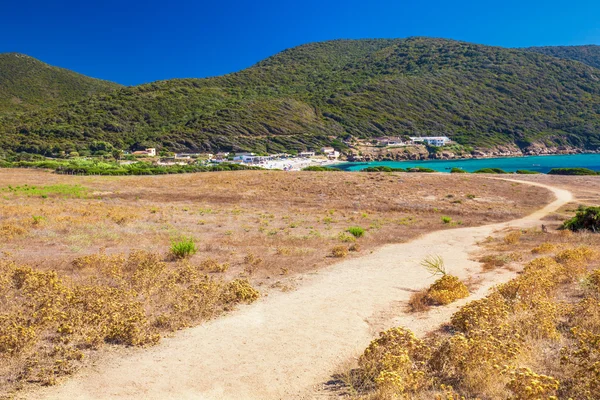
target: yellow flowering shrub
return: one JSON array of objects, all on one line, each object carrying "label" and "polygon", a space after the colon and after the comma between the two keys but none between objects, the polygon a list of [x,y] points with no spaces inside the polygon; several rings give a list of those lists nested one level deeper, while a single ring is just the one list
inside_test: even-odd
[{"label": "yellow flowering shrub", "polygon": [[551,253],[555,251],[557,247],[557,246],[551,243],[549,243],[545,242],[536,247],[531,250],[531,253],[536,254],[542,254]]},{"label": "yellow flowering shrub", "polygon": [[563,383],[567,388],[570,397],[580,399],[597,399],[600,392],[600,335],[578,327],[575,327],[571,330],[574,340],[570,345],[563,348],[561,352],[561,362],[565,368],[574,369],[567,381]]},{"label": "yellow flowering shrub", "polygon": [[[239,302],[253,302],[260,295],[246,279],[226,283],[202,273],[202,268],[184,261],[168,266],[160,254],[134,250],[128,255],[108,255],[102,252],[78,258],[71,263],[77,280],[61,276],[53,271],[42,271],[0,259],[0,359],[5,368],[21,368],[10,373],[19,379],[54,385],[60,376],[71,373],[77,369],[87,350],[100,348],[104,343],[138,346],[151,345],[159,341],[162,331],[177,329],[211,317]],[[8,359],[20,359],[18,363],[4,362]]]},{"label": "yellow flowering shrub", "polygon": [[587,271],[586,265],[597,255],[596,251],[585,246],[582,246],[564,250],[555,255],[556,261],[563,265],[566,269],[568,276],[573,280],[577,279]]},{"label": "yellow flowering shrub", "polygon": [[451,323],[454,329],[463,333],[467,333],[473,330],[490,329],[500,325],[504,323],[508,317],[510,309],[502,296],[498,293],[494,291],[490,296],[477,300],[472,301],[464,306],[452,316]]},{"label": "yellow flowering shrub", "polygon": [[544,375],[538,375],[528,368],[520,368],[508,367],[502,372],[510,377],[507,387],[512,395],[509,400],[522,400],[557,399],[556,393],[559,388],[559,381],[552,377]]},{"label": "yellow flowering shrub", "polygon": [[490,330],[472,330],[468,335],[458,333],[443,341],[433,352],[430,362],[431,368],[446,377],[460,380],[462,386],[474,391],[485,390],[489,382],[490,377],[495,375],[499,366],[515,359],[522,347],[522,340],[520,335],[506,323]]},{"label": "yellow flowering shrub", "polygon": [[505,235],[504,239],[503,239],[505,244],[510,245],[518,244],[522,235],[521,231],[513,231]]},{"label": "yellow flowering shrub", "polygon": [[593,294],[597,296],[600,296],[600,269],[596,269],[593,271],[587,276],[586,281],[587,287],[589,291]]},{"label": "yellow flowering shrub", "polygon": [[469,296],[469,292],[467,288],[457,277],[446,274],[434,282],[429,288],[427,292],[427,299],[431,304],[438,305],[444,305],[449,304],[459,299],[464,298]]},{"label": "yellow flowering shrub", "polygon": [[430,349],[423,341],[419,339],[409,330],[402,328],[393,328],[381,333],[379,338],[372,341],[359,360],[361,375],[364,382],[373,382],[380,391],[388,396],[392,393],[399,394],[410,391],[415,391],[427,384],[427,379],[425,371],[426,363],[430,354]]}]

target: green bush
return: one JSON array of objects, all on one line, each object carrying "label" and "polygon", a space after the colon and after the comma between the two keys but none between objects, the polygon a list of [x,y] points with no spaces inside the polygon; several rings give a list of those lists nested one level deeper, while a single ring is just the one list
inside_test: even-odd
[{"label": "green bush", "polygon": [[483,168],[473,172],[478,174],[480,173],[493,174],[506,174],[507,172],[499,168]]},{"label": "green bush", "polygon": [[407,169],[407,172],[426,173],[430,173],[437,172],[436,170],[428,168],[420,167],[414,167],[416,168],[411,168]]},{"label": "green bush", "polygon": [[341,171],[340,169],[331,167],[315,166],[311,166],[304,168],[303,171],[324,172],[330,172],[337,171]]},{"label": "green bush", "polygon": [[454,167],[453,167],[450,172],[453,173],[466,173],[468,172],[460,168]]},{"label": "green bush", "polygon": [[552,168],[548,173],[548,174],[553,175],[598,175],[598,173],[597,172],[587,168]]},{"label": "green bush", "polygon": [[186,238],[179,241],[173,242],[171,245],[171,253],[175,258],[182,259],[189,257],[196,253],[197,249],[194,240],[191,238]]},{"label": "green bush", "polygon": [[444,224],[448,224],[452,222],[452,218],[447,216],[442,216],[441,219]]},{"label": "green bush", "polygon": [[576,216],[564,222],[561,229],[568,229],[574,231],[581,231],[585,230],[595,232],[600,232],[600,207],[588,207],[586,208],[580,208],[576,214]]},{"label": "green bush", "polygon": [[362,237],[365,233],[365,229],[361,227],[355,226],[356,227],[351,227],[346,230],[355,237],[358,238]]},{"label": "green bush", "polygon": [[516,173],[519,174],[540,174],[540,172],[528,170],[517,170]]},{"label": "green bush", "polygon": [[386,166],[375,166],[373,167],[369,167],[361,170],[361,172],[406,172],[406,170],[402,168],[394,168]]}]

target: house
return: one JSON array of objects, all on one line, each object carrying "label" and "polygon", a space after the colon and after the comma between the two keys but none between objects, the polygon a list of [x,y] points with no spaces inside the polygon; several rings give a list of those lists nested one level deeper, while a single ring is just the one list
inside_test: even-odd
[{"label": "house", "polygon": [[328,155],[335,152],[335,149],[332,147],[324,147],[322,148],[321,149],[321,153]]},{"label": "house", "polygon": [[401,138],[387,137],[382,137],[378,138],[375,138],[376,144],[378,146],[383,146],[387,147],[392,146],[399,146],[404,145],[404,143]]},{"label": "house", "polygon": [[136,151],[131,154],[141,156],[155,157],[156,155],[156,149],[154,148],[147,148],[144,150],[140,151]]},{"label": "house", "polygon": [[315,156],[315,152],[314,152],[307,151],[298,153],[299,158],[300,157],[304,157],[306,158],[310,157],[314,157]]},{"label": "house", "polygon": [[219,161],[223,161],[228,159],[229,153],[227,152],[220,152],[216,154],[215,159],[215,160]]},{"label": "house", "polygon": [[333,152],[327,154],[327,156],[330,160],[337,159],[339,158],[340,154],[341,153],[337,151],[333,151]]},{"label": "house", "polygon": [[447,144],[452,141],[447,137],[445,136],[436,136],[434,137],[410,137],[411,141],[415,144],[420,143],[424,143],[431,146],[441,147],[446,145]]}]

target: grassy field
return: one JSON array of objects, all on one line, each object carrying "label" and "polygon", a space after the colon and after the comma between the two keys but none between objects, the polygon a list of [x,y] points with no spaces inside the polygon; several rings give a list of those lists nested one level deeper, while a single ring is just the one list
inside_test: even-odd
[{"label": "grassy field", "polygon": [[[388,399],[397,398],[420,399],[596,399],[600,390],[600,261],[600,237],[597,233],[557,230],[563,220],[572,217],[578,207],[600,204],[599,178],[533,177],[529,179],[567,188],[576,195],[577,200],[545,219],[545,227],[511,232],[485,241],[479,260],[484,270],[505,269],[518,272],[517,277],[493,289],[487,297],[469,303],[454,314],[447,325],[423,338],[419,338],[401,326],[384,332],[364,352],[355,368],[339,377],[347,383],[343,390],[355,399]],[[412,311],[426,317],[429,307],[412,307]]]},{"label": "grassy field", "polygon": [[346,257],[357,257],[382,245],[406,241],[428,231],[509,220],[528,213],[551,200],[545,190],[511,182],[493,181],[481,176],[460,176],[420,174],[288,173],[269,171],[245,171],[169,176],[126,177],[76,177],[26,170],[0,170],[0,360],[0,377],[4,383],[0,395],[6,395],[28,383],[54,384],[59,377],[72,373],[96,353],[113,345],[142,346],[155,344],[165,334],[204,321],[271,292],[292,290],[302,275]]}]

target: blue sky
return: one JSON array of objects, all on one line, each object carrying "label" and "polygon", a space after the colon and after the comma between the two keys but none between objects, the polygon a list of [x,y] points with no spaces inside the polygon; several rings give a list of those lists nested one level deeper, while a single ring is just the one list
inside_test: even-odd
[{"label": "blue sky", "polygon": [[390,38],[414,36],[444,37],[485,44],[512,47],[554,45],[600,44],[600,2],[588,0],[567,2],[555,0],[508,0],[500,2],[474,1],[337,0],[265,1],[218,0],[214,1],[171,0],[162,1],[72,0],[3,0],[0,15],[0,52],[18,52],[30,55],[48,63],[70,69],[91,76],[130,85],[178,77],[206,77],[237,71],[286,48],[309,42],[343,38]]}]

